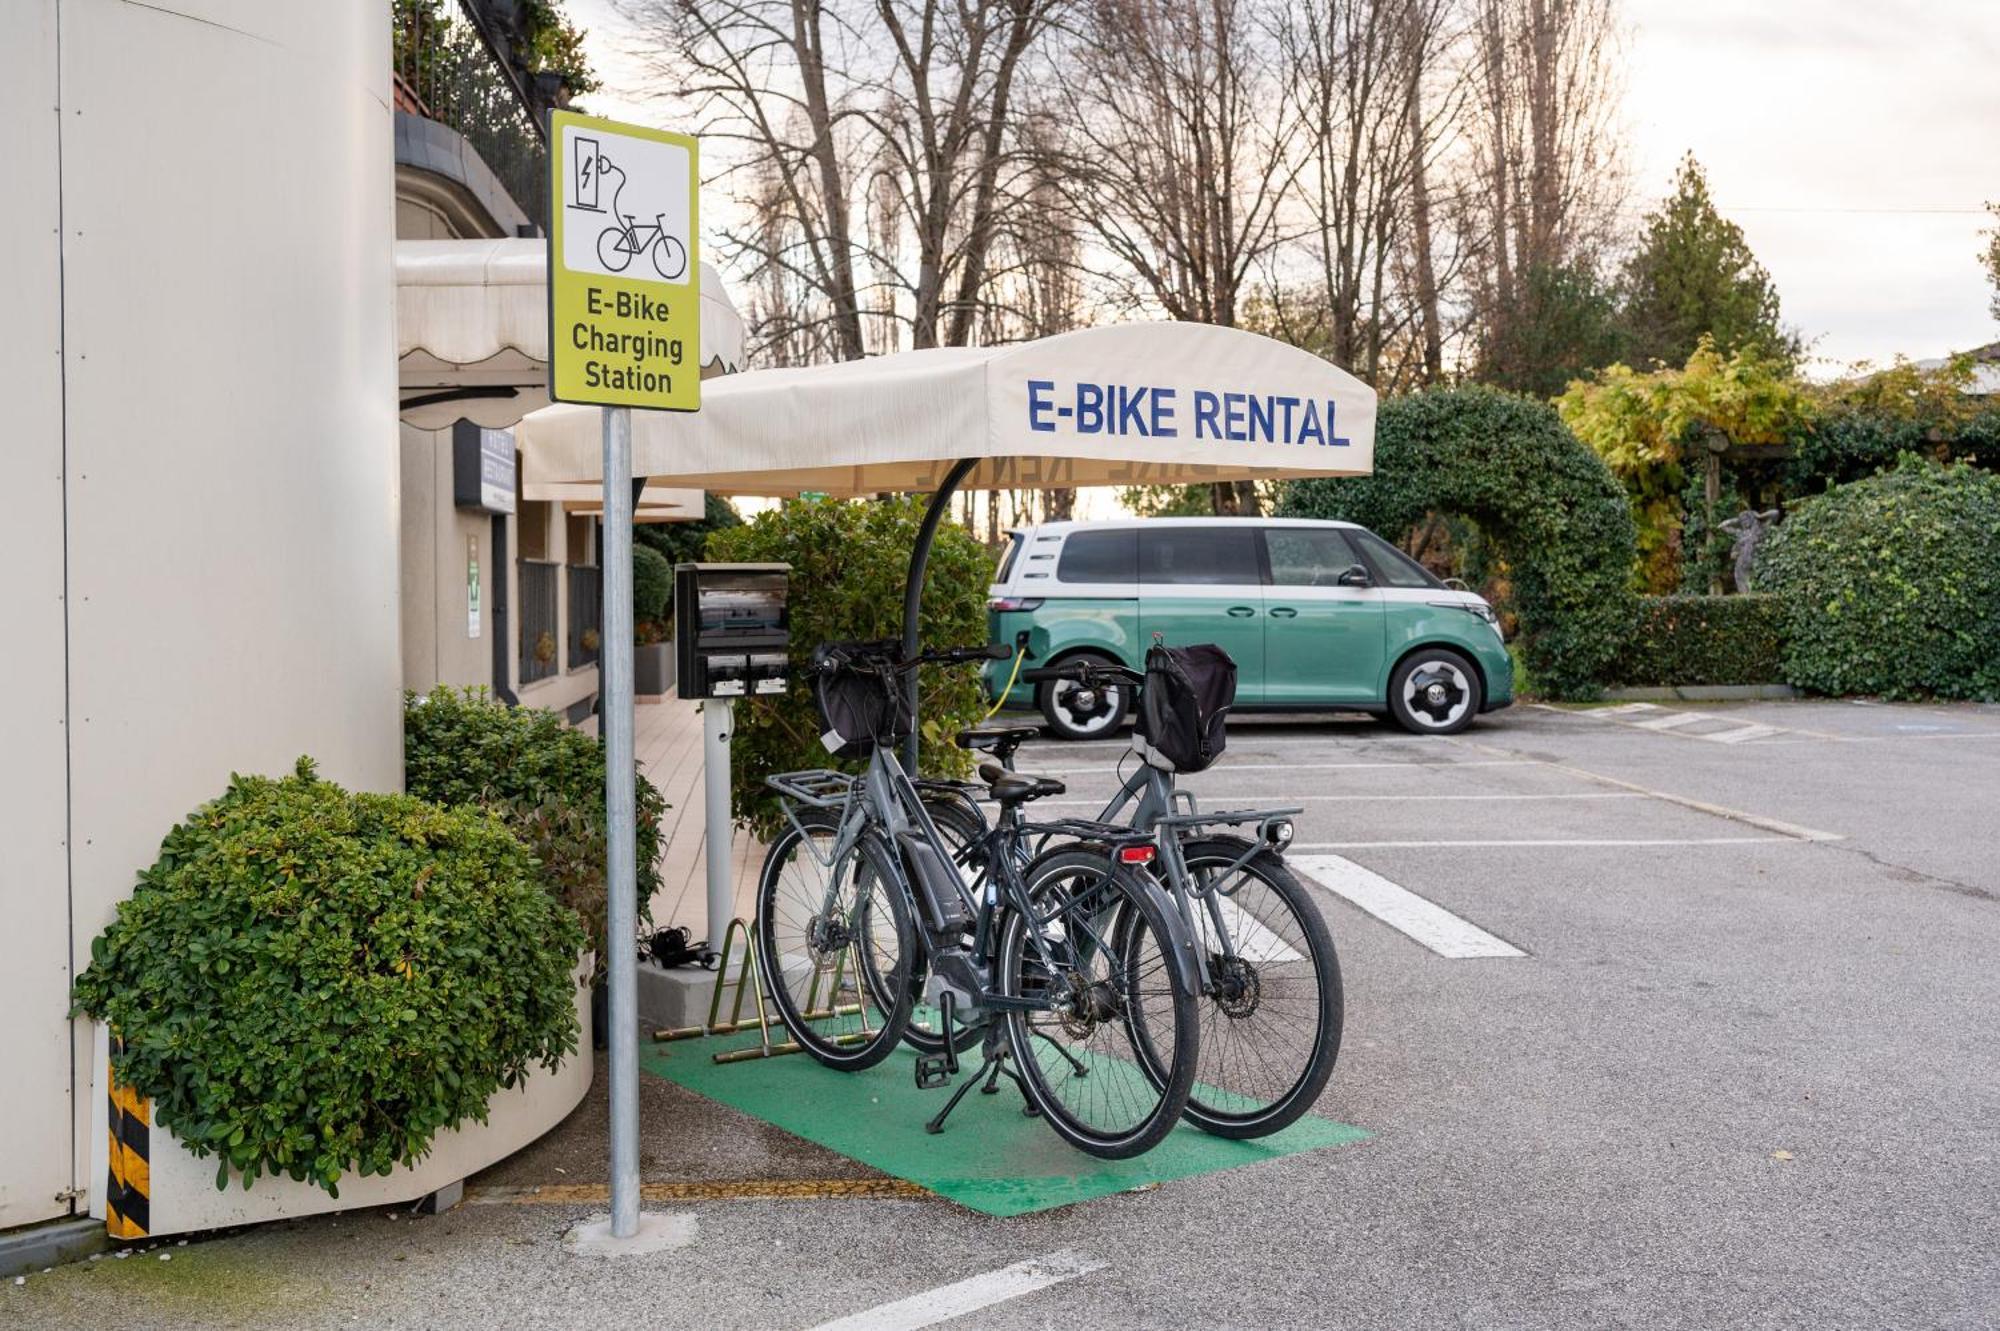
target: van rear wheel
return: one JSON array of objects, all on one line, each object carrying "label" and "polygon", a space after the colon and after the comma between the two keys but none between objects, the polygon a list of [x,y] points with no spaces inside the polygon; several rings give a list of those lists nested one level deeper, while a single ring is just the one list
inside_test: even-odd
[{"label": "van rear wheel", "polygon": [[1389,684],[1387,703],[1395,720],[1405,729],[1416,734],[1447,735],[1463,730],[1480,713],[1484,693],[1477,670],[1462,654],[1444,647],[1425,647],[1411,653],[1395,670]]},{"label": "van rear wheel", "polygon": [[[1053,680],[1039,686],[1037,699],[1051,735],[1068,740],[1091,740],[1115,735],[1130,713],[1132,701],[1132,687],[1120,681],[1090,689],[1072,680]],[[1081,653],[1056,664],[1084,661],[1107,666],[1117,664],[1098,653]]]}]

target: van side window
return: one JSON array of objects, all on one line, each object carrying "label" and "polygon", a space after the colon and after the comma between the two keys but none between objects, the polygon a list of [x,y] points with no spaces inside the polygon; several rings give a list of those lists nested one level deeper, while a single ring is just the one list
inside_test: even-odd
[{"label": "van side window", "polygon": [[1098,531],[1073,531],[1064,542],[1057,569],[1057,580],[1068,583],[1130,583],[1136,580],[1137,530],[1128,528]]},{"label": "van side window", "polygon": [[1271,528],[1264,532],[1273,585],[1285,586],[1335,587],[1342,572],[1361,561],[1342,530],[1329,528]]},{"label": "van side window", "polygon": [[1259,584],[1261,580],[1253,526],[1235,524],[1197,527],[1154,527],[1141,529],[1139,541],[1140,583],[1145,584]]},{"label": "van side window", "polygon": [[1378,582],[1386,586],[1402,588],[1441,588],[1445,585],[1404,552],[1372,533],[1364,530],[1356,530],[1354,535]]}]

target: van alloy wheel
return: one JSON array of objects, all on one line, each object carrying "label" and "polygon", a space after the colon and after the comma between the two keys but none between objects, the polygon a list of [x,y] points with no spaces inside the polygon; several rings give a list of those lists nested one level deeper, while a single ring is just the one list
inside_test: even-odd
[{"label": "van alloy wheel", "polygon": [[1396,720],[1411,732],[1422,734],[1452,734],[1466,727],[1478,712],[1484,695],[1473,667],[1456,652],[1438,648],[1421,651],[1399,667],[1391,684],[1390,703]]},{"label": "van alloy wheel", "polygon": [[[1056,680],[1042,686],[1039,700],[1042,711],[1052,733],[1061,738],[1071,740],[1088,740],[1113,735],[1124,722],[1130,710],[1131,692],[1127,687],[1115,684],[1096,688],[1086,687],[1072,680]],[[1109,665],[1108,659],[1093,654],[1083,658]]]}]

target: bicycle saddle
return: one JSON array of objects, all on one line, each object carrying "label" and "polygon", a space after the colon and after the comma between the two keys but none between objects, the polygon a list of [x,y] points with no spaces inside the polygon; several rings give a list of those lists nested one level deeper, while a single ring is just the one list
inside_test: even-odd
[{"label": "bicycle saddle", "polygon": [[979,775],[988,782],[990,795],[1005,808],[1048,796],[1066,793],[1066,783],[1053,778],[1010,772],[991,762],[980,764]]},{"label": "bicycle saddle", "polygon": [[991,752],[1004,763],[1025,742],[1039,734],[1039,727],[1034,725],[1006,725],[993,727],[975,727],[959,730],[956,735],[956,743],[963,749]]}]

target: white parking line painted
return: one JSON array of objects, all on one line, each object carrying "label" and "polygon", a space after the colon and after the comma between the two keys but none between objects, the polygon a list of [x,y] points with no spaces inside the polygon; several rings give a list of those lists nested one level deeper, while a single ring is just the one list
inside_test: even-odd
[{"label": "white parking line painted", "polygon": [[[1462,768],[1527,767],[1548,765],[1541,760],[1510,759],[1439,762],[1335,762],[1313,763],[1239,763],[1225,760],[1209,770],[1215,774],[1260,770],[1303,771],[1338,770],[1371,770],[1392,769],[1418,771],[1446,771]],[[1132,763],[1122,766],[1058,767],[1034,765],[1033,770],[1040,774],[1059,775],[1113,774],[1132,771]],[[1040,751],[1028,750],[1021,756],[1031,759]]]},{"label": "white parking line painted", "polygon": [[1108,1264],[1088,1254],[1066,1249],[1031,1259],[818,1325],[813,1331],[916,1331],[1100,1270]]},{"label": "white parking line painted", "polygon": [[1719,743],[1732,744],[1764,738],[1780,733],[1780,728],[1757,723],[1750,723],[1732,730],[1712,733],[1700,737]]},{"label": "white parking line painted", "polygon": [[1328,889],[1438,954],[1451,959],[1525,957],[1524,951],[1460,918],[1436,904],[1351,861],[1338,856],[1291,855],[1288,862]]},{"label": "white parking line painted", "polygon": [[1670,712],[1659,716],[1631,723],[1638,728],[1655,731],[1669,730],[1711,719],[1708,715],[1700,713],[1686,713]]},{"label": "white parking line painted", "polygon": [[1623,847],[1702,846],[1753,844],[1804,844],[1809,839],[1793,836],[1754,837],[1579,839],[1449,839],[1357,841],[1296,844],[1292,849],[1296,851],[1403,848],[1490,847]]},{"label": "white parking line painted", "polygon": [[[1229,794],[1230,807],[1239,807],[1242,801],[1269,800],[1279,805],[1322,803],[1377,802],[1403,803],[1426,802],[1491,802],[1632,800],[1649,798],[1636,792],[1604,792],[1521,794],[1314,795],[1235,793]],[[1103,807],[1105,799],[1039,800],[1036,807]]]}]

